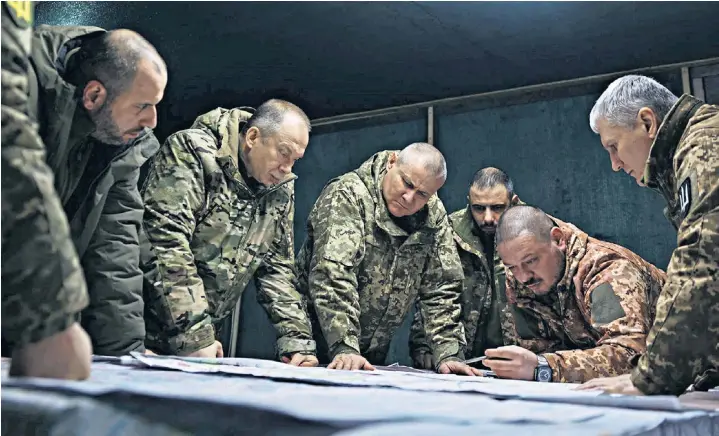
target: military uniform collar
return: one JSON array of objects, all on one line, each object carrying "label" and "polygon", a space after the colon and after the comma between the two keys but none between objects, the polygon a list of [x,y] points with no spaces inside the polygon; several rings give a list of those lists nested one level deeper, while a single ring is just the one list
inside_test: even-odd
[{"label": "military uniform collar", "polygon": [[479,235],[480,230],[477,227],[471,214],[470,208],[468,205],[466,208],[458,211],[450,215],[450,219],[454,232],[455,239],[458,244],[467,251],[479,256],[484,257],[484,246]]},{"label": "military uniform collar", "polygon": [[[297,178],[296,174],[290,173],[280,183],[268,187],[261,184],[250,177],[241,146],[241,131],[248,117],[246,108],[234,108],[229,110],[221,109],[219,116],[216,120],[216,124],[219,146],[216,156],[218,162],[226,175],[236,181],[239,186],[253,196],[261,196],[274,190],[278,187]],[[204,123],[209,127],[213,124],[212,118],[217,115],[214,111],[205,115]]]},{"label": "military uniform collar", "polygon": [[[73,118],[70,132],[70,138],[77,138],[81,143],[83,138],[87,138],[96,131],[96,126],[83,106],[81,101],[78,99]],[[144,133],[139,136],[144,136]]]},{"label": "military uniform collar", "polygon": [[663,173],[672,168],[672,163],[674,152],[683,134],[690,119],[704,103],[690,95],[684,94],[675,104],[668,113],[660,126],[656,137],[651,147],[649,157],[645,166],[644,177],[645,184],[649,187],[655,189],[660,189],[661,184],[660,180]]}]

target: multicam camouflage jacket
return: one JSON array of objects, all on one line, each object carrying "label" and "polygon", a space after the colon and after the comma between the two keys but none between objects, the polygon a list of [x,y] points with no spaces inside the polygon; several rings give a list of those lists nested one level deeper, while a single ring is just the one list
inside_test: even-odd
[{"label": "multicam camouflage jacket", "polygon": [[432,196],[425,208],[413,216],[415,231],[408,233],[397,225],[388,212],[381,191],[381,182],[385,174],[390,150],[374,155],[357,169],[330,181],[323,190],[310,213],[307,224],[308,236],[297,257],[300,287],[311,301],[310,310],[313,320],[318,326],[315,333],[322,336],[330,359],[341,353],[360,353],[372,363],[383,364],[392,338],[419,296],[420,309],[429,342],[439,364],[451,358],[462,359],[461,350],[465,346],[464,332],[459,321],[460,309],[459,301],[462,272],[445,209],[437,196]]},{"label": "multicam camouflage jacket", "polygon": [[198,118],[190,129],[179,132],[169,137],[154,160],[143,190],[145,206],[142,266],[145,276],[147,347],[162,353],[188,354],[211,345],[215,339],[215,325],[230,314],[253,275],[256,280],[259,301],[267,311],[278,333],[277,349],[279,356],[299,352],[311,354],[315,351],[310,325],[300,295],[296,290],[293,242],[294,174],[275,186],[255,190],[249,187],[242,173],[244,166],[240,157],[240,129],[251,114],[238,109],[229,110],[218,108]]},{"label": "multicam camouflage jacket", "polygon": [[[498,344],[511,345],[516,341],[507,342],[506,339],[513,334],[514,330],[512,319],[506,304],[505,283],[506,279],[504,266],[495,250],[491,265],[489,263],[481,240],[475,231],[476,227],[469,208],[464,208],[453,213],[449,217],[453,230],[453,235],[463,269],[464,276],[461,301],[462,310],[461,321],[464,327],[466,339],[465,357],[469,358],[483,355],[485,349]],[[411,327],[410,342],[410,352],[416,364],[420,354],[430,352],[424,336],[424,329],[418,312]]]},{"label": "multicam camouflage jacket", "polygon": [[681,395],[691,383],[698,389],[703,390],[719,385],[719,106],[706,104],[688,95],[683,95],[663,121],[651,150],[644,175],[646,184],[661,193],[667,201],[666,215],[678,231],[677,246],[671,258],[667,271],[667,281],[659,297],[656,308],[656,320],[648,335],[646,353],[640,359],[632,375],[632,383],[645,394],[664,394]]},{"label": "multicam camouflage jacket", "polygon": [[593,378],[620,375],[631,371],[633,357],[644,352],[646,337],[653,319],[652,307],[666,279],[665,273],[625,248],[592,238],[571,224],[556,221],[563,232],[567,244],[564,274],[559,283],[548,294],[539,296],[521,284],[507,271],[507,299],[514,316],[519,346],[545,356],[553,372],[553,382],[583,382]]}]

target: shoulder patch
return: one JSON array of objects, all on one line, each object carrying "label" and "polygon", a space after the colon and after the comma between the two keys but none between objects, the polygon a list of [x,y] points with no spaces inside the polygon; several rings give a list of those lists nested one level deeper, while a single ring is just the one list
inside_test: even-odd
[{"label": "shoulder patch", "polygon": [[7,6],[8,12],[12,19],[19,28],[25,29],[31,27],[33,23],[33,6],[31,1],[8,1],[4,2]]},{"label": "shoulder patch", "polygon": [[623,317],[627,315],[622,305],[620,299],[615,293],[610,283],[603,283],[593,290],[591,294],[591,316],[595,325],[604,325]]},{"label": "shoulder patch", "polygon": [[678,191],[678,198],[680,209],[681,217],[684,218],[686,217],[691,207],[692,199],[692,186],[691,177],[687,177],[680,185]]}]

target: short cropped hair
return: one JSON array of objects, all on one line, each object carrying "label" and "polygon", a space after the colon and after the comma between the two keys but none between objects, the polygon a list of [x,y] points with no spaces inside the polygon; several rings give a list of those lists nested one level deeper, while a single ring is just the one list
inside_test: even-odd
[{"label": "short cropped hair", "polygon": [[409,163],[420,163],[431,174],[438,178],[446,179],[447,175],[447,168],[445,158],[437,148],[430,144],[422,142],[417,142],[409,145],[400,151],[398,158],[398,165],[403,165]]},{"label": "short cropped hair", "polygon": [[548,215],[540,209],[532,206],[524,205],[517,205],[509,208],[501,215],[497,226],[496,235],[496,245],[498,246],[503,242],[512,240],[525,234],[533,235],[539,241],[551,241],[551,230],[555,225]]},{"label": "short cropped hair", "polygon": [[272,135],[278,132],[285,117],[288,113],[293,113],[299,116],[307,126],[308,132],[311,131],[311,123],[305,112],[296,105],[287,101],[279,99],[270,99],[259,106],[243,127],[241,131],[241,136],[244,137],[249,129],[256,126],[261,132],[268,135]]}]

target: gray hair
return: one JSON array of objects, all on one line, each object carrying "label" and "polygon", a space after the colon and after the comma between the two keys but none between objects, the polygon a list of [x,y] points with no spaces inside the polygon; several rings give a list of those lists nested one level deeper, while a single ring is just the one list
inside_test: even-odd
[{"label": "gray hair", "polygon": [[537,240],[546,242],[551,240],[551,230],[555,225],[548,215],[540,209],[532,206],[524,205],[517,205],[509,208],[501,215],[497,225],[496,236],[496,247],[505,241],[510,241],[525,234],[533,235]]},{"label": "gray hair", "polygon": [[652,78],[638,75],[628,75],[613,81],[597,100],[589,115],[590,128],[598,134],[597,122],[601,118],[605,119],[610,125],[624,127],[632,127],[641,108],[648,107],[656,114],[660,124],[678,99],[672,92]]},{"label": "gray hair", "polygon": [[399,166],[410,162],[422,164],[424,168],[437,178],[441,178],[446,180],[447,174],[447,168],[445,159],[441,152],[431,144],[421,142],[417,142],[409,145],[402,150],[399,154],[397,162]]},{"label": "gray hair", "polygon": [[279,99],[270,99],[259,106],[242,128],[241,134],[243,138],[251,127],[257,127],[263,134],[272,135],[277,133],[286,115],[292,113],[300,117],[306,125],[308,132],[311,132],[311,123],[305,112],[296,105],[287,101]]}]

